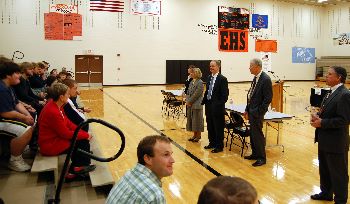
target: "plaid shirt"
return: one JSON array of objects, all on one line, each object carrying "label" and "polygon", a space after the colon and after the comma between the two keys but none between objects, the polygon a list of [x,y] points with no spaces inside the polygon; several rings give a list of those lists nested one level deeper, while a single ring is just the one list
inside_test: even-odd
[{"label": "plaid shirt", "polygon": [[166,202],[164,197],[164,193],[161,187],[161,182],[153,172],[145,166],[138,163],[133,169],[129,170],[113,188],[110,192],[106,201],[107,204],[144,204],[148,203],[157,204],[165,204]]}]

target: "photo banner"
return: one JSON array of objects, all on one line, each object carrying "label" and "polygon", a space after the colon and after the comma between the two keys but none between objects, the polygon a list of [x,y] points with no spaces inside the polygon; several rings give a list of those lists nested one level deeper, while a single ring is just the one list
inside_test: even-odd
[{"label": "photo banner", "polygon": [[315,48],[296,47],[293,47],[292,50],[292,63],[315,63]]},{"label": "photo banner", "polygon": [[248,30],[227,29],[219,29],[218,40],[219,47],[219,51],[226,52],[248,52]]},{"label": "photo banner", "polygon": [[350,45],[350,33],[340,33],[342,34],[337,34],[333,39],[333,44],[336,45]]},{"label": "photo banner", "polygon": [[255,51],[258,52],[272,52],[276,53],[277,51],[277,41],[275,40],[259,40],[259,39],[255,41]]},{"label": "photo banner", "polygon": [[261,58],[260,58],[262,61],[262,69],[265,71],[271,71],[272,64],[271,53],[269,52],[261,52]]}]

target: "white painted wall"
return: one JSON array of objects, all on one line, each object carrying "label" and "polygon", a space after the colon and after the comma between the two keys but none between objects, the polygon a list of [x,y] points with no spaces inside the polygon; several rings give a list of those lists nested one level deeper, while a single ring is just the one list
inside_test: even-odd
[{"label": "white painted wall", "polygon": [[[230,82],[243,81],[250,81],[252,77],[249,73],[248,68],[249,60],[254,57],[260,57],[260,53],[256,53],[253,39],[249,37],[249,53],[227,53],[218,51],[218,36],[205,33],[196,24],[217,25],[217,6],[233,6],[254,9],[256,13],[269,15],[269,28],[263,32],[268,38],[278,40],[278,53],[272,53],[272,68],[282,79],[291,80],[313,80],[315,76],[315,64],[291,64],[291,51],[293,46],[308,47],[316,47],[316,57],[327,55],[350,55],[349,46],[333,47],[332,36],[330,27],[336,25],[338,30],[344,32],[350,32],[349,15],[349,3],[343,3],[339,6],[320,7],[266,0],[253,1],[241,0],[162,0],[162,16],[160,16],[160,29],[153,30],[153,17],[143,17],[131,15],[128,8],[130,1],[125,0],[125,11],[123,15],[123,28],[118,28],[118,13],[112,13],[96,12],[92,13],[88,11],[88,0],[82,0],[82,5],[78,8],[83,16],[83,41],[54,41],[44,40],[44,28],[43,13],[48,12],[49,2],[60,3],[70,3],[70,0],[1,0],[0,8],[4,15],[4,19],[0,19],[0,29],[1,33],[0,44],[0,53],[11,58],[14,51],[19,50],[25,54],[25,58],[16,62],[45,60],[50,62],[52,68],[66,67],[74,70],[74,56],[90,49],[96,54],[104,56],[104,85],[139,84],[165,84],[166,59],[193,60],[222,59],[222,72]],[[327,12],[331,12],[332,17],[328,17]],[[157,29],[158,22],[156,17],[155,25]],[[333,18],[333,14],[342,18]],[[118,58],[117,53],[122,54]]]}]

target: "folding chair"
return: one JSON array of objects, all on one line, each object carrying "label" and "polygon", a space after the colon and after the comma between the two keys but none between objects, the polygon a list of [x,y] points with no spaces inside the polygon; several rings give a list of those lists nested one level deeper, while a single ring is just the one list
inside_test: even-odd
[{"label": "folding chair", "polygon": [[169,92],[167,92],[167,96],[169,101],[167,108],[168,106],[168,117],[169,115],[169,110],[172,113],[173,117],[174,119],[176,115],[178,118],[181,112],[182,112],[184,103],[183,100],[181,100],[177,99],[175,95],[173,93]]},{"label": "folding chair", "polygon": [[[241,147],[241,157],[243,156],[243,152],[245,147],[249,148],[248,147],[246,140],[246,139],[250,134],[250,130],[249,125],[247,125],[242,117],[239,113],[232,111],[230,113],[226,113],[229,119],[230,120],[225,123],[225,127],[226,129],[228,134],[226,140],[226,147],[228,142],[228,137],[231,136],[230,146],[229,150],[231,151],[232,144]],[[234,138],[236,138],[240,141],[241,145],[240,145],[233,143]]]}]

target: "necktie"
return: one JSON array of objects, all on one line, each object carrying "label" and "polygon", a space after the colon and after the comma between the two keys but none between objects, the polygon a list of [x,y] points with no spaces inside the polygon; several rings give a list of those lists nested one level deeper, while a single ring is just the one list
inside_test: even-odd
[{"label": "necktie", "polygon": [[332,92],[330,89],[329,92],[326,94],[321,103],[320,109],[320,113],[322,113],[324,109],[326,99],[327,100],[328,99]]},{"label": "necktie", "polygon": [[254,91],[254,89],[256,85],[256,78],[258,77],[255,76],[252,82],[252,83],[249,94],[249,97],[250,99]]},{"label": "necktie", "polygon": [[211,98],[213,87],[214,78],[215,77],[211,76],[211,79],[208,92],[207,97],[208,100],[212,99]]}]

